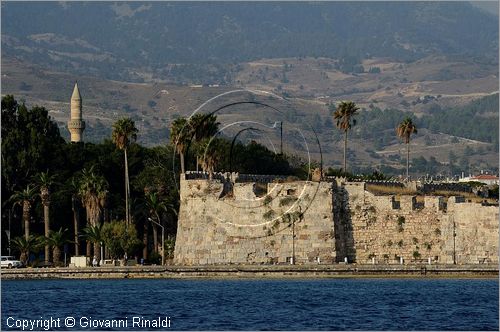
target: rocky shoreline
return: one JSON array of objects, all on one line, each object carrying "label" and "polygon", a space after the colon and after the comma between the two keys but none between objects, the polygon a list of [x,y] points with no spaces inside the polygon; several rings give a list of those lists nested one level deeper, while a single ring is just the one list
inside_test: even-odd
[{"label": "rocky shoreline", "polygon": [[138,279],[153,278],[158,279],[167,278],[328,278],[332,277],[349,278],[353,277],[370,278],[480,278],[498,278],[499,266],[494,264],[472,265],[378,265],[337,264],[333,265],[216,265],[194,266],[141,266],[119,267],[49,268],[1,269],[1,280],[57,279],[116,279],[129,278]]}]

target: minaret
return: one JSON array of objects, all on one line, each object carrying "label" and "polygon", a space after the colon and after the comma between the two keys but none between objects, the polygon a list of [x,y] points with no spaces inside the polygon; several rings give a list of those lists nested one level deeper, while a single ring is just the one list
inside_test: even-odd
[{"label": "minaret", "polygon": [[78,86],[76,82],[74,88],[71,98],[71,114],[70,119],[68,122],[68,128],[71,134],[71,142],[82,142],[82,134],[85,128],[85,121],[82,120],[82,101]]}]

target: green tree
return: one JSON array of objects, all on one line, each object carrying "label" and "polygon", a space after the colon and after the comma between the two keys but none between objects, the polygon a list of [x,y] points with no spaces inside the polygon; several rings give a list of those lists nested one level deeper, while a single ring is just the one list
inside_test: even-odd
[{"label": "green tree", "polygon": [[1,104],[2,112],[1,121],[2,119],[1,133],[2,141],[1,145],[2,151],[2,182],[6,180],[7,188],[24,187],[29,181],[31,177],[43,170],[59,168],[64,163],[62,149],[64,141],[60,134],[58,126],[51,118],[45,108],[36,106],[29,110],[24,104],[19,105],[12,95],[3,96]]},{"label": "green tree", "polygon": [[[145,194],[141,210],[144,211],[146,218],[150,218],[159,224],[163,225],[162,219],[161,217],[163,212],[174,211],[172,212],[176,213],[175,209],[173,205],[169,204],[156,192],[150,192]],[[153,250],[156,254],[158,251],[158,226],[154,223],[152,223],[153,233],[153,240],[154,248]],[[144,244],[147,245],[147,243]]]},{"label": "green tree", "polygon": [[[100,222],[103,207],[105,203],[108,193],[108,184],[104,177],[95,174],[93,166],[89,169],[83,169],[81,175],[79,183],[79,190],[78,194],[82,202],[83,206],[85,206],[87,218],[87,226],[98,226]],[[87,256],[90,256],[90,242],[87,240]],[[95,251],[95,244],[94,249]]]},{"label": "green tree", "polygon": [[[35,180],[40,190],[40,196],[44,211],[44,233],[45,237],[49,237],[50,231],[50,214],[51,192],[51,188],[55,183],[55,175],[50,175],[48,171],[39,173],[36,177]],[[45,260],[50,262],[50,245],[46,243],[45,248]]]},{"label": "green tree", "polygon": [[45,245],[51,247],[53,251],[53,263],[57,266],[61,265],[61,247],[70,241],[67,236],[67,229],[60,228],[58,231],[51,231],[49,236],[45,237],[44,241]]},{"label": "green tree", "polygon": [[103,225],[102,232],[102,238],[112,258],[119,258],[126,254],[127,256],[140,249],[142,244],[137,235],[137,232],[133,224],[129,225],[122,221],[117,221],[115,220]]},{"label": "green tree", "polygon": [[191,132],[189,124],[187,119],[183,118],[177,118],[172,122],[170,130],[170,140],[173,146],[175,146],[176,152],[180,155],[181,174],[185,174],[185,163],[184,159],[186,150],[191,138]]},{"label": "green tree", "polygon": [[352,126],[356,125],[356,120],[353,118],[356,114],[359,109],[354,102],[350,101],[343,101],[338,105],[336,110],[333,116],[336,121],[336,126],[344,132],[344,152],[343,171],[347,173],[347,135]]},{"label": "green tree", "polygon": [[221,160],[223,156],[224,146],[224,140],[217,138],[206,138],[200,142],[200,151],[202,159],[201,160],[202,167],[204,171],[209,173],[209,180],[212,180],[214,171],[218,164]]},{"label": "green tree", "polygon": [[34,235],[30,235],[27,237],[17,237],[11,240],[12,246],[20,252],[20,261],[26,266],[28,262],[29,256],[31,252],[37,252],[43,245],[43,238]]},{"label": "green tree", "polygon": [[[93,244],[94,254],[95,258],[96,256],[97,261],[100,261],[101,257],[100,252],[101,243],[103,240],[102,231],[102,227],[104,227],[100,224],[96,224],[98,225],[90,225],[86,227],[82,230],[82,234],[83,236],[88,242]],[[87,247],[87,257],[91,256],[89,248],[91,247],[87,246]]]},{"label": "green tree", "polygon": [[128,165],[127,150],[131,142],[136,140],[138,131],[133,120],[129,118],[123,118],[114,123],[113,126],[112,139],[113,141],[119,149],[124,151],[125,165],[125,182],[126,220],[127,224],[131,222],[130,215],[130,208],[129,204],[130,196],[130,189],[128,169]]},{"label": "green tree", "polygon": [[416,134],[417,132],[417,128],[415,124],[413,123],[411,118],[408,117],[404,120],[403,120],[396,129],[396,133],[398,137],[400,137],[404,141],[407,146],[407,156],[406,175],[406,179],[409,180],[409,170],[410,138],[412,134]]},{"label": "green tree", "polygon": [[[197,146],[203,139],[211,137],[215,135],[218,131],[219,124],[215,115],[211,114],[195,113],[189,120],[189,128],[192,139]],[[196,166],[197,170],[200,163],[200,156],[198,152],[196,155]],[[197,147],[195,150],[199,150]]]},{"label": "green tree", "polygon": [[13,202],[14,206],[18,205],[22,205],[22,211],[25,239],[28,240],[30,233],[31,208],[37,194],[37,190],[35,186],[27,185],[26,189],[16,192],[11,196],[10,200]]}]

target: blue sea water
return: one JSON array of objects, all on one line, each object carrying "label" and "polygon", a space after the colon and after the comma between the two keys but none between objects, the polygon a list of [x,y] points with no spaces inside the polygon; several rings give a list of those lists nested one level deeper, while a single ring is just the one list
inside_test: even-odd
[{"label": "blue sea water", "polygon": [[[80,317],[86,317],[94,320],[121,319],[128,321],[127,328],[115,328],[120,331],[132,329],[132,316],[153,319],[170,317],[170,330],[499,330],[499,281],[493,279],[361,279],[256,280],[57,280],[1,281],[1,296],[2,330],[13,330],[7,326],[7,320],[10,316],[9,324],[21,319],[61,319],[60,330],[84,329],[79,325]],[[63,325],[65,317],[74,317],[76,326],[71,329]],[[105,330],[101,326],[94,330]]]}]

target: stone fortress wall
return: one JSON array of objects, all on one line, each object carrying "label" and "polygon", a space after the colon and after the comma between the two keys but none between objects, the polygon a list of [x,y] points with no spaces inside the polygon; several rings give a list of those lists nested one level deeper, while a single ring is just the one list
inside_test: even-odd
[{"label": "stone fortress wall", "polygon": [[365,190],[365,182],[346,182],[339,180],[328,182],[297,181],[283,182],[284,177],[230,174],[216,174],[210,182],[203,173],[188,173],[181,176],[180,187],[181,200],[174,260],[175,264],[192,265],[221,264],[263,264],[286,263],[294,256],[296,264],[330,264],[344,261],[346,257],[349,262],[399,264],[402,259],[404,263],[417,263],[430,261],[434,264],[454,263],[463,264],[498,263],[498,207],[466,202],[459,197],[425,196],[423,205],[418,203],[415,196],[376,196]]}]

